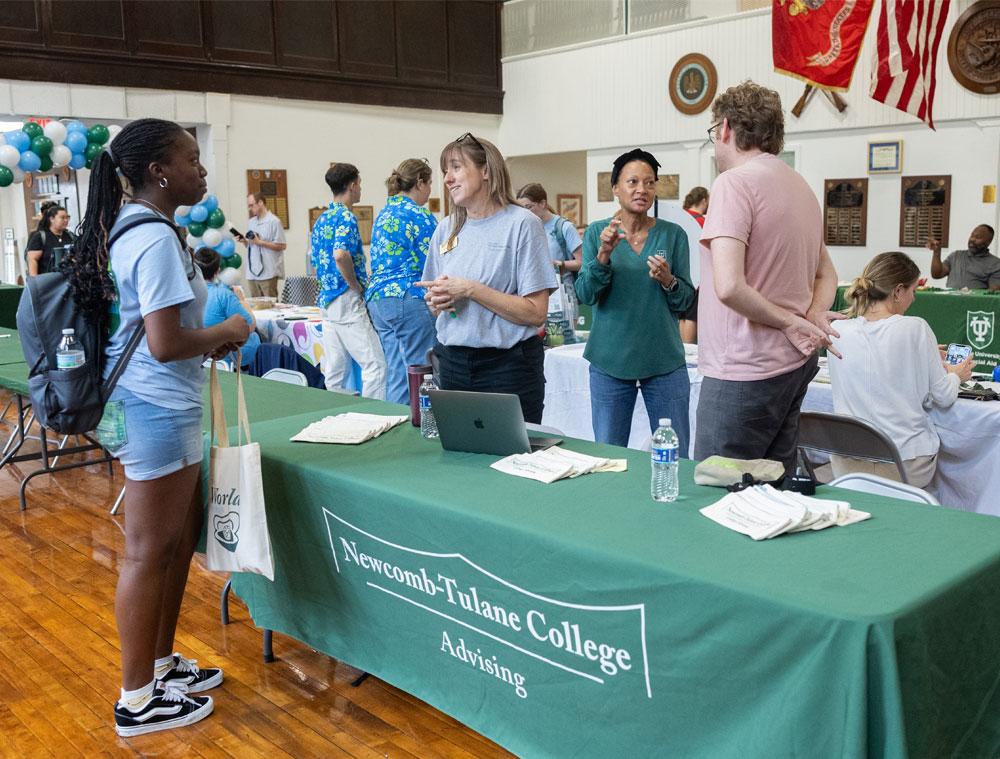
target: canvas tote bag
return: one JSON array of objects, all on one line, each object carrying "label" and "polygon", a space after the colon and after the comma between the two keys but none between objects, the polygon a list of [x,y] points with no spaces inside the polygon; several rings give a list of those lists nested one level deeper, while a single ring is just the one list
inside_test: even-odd
[{"label": "canvas tote bag", "polygon": [[216,365],[213,360],[210,372],[212,416],[212,433],[209,469],[209,501],[206,513],[207,527],[207,566],[211,571],[248,572],[262,575],[273,581],[274,569],[272,550],[268,532],[263,491],[259,444],[252,442],[238,360],[236,370],[237,404],[238,412],[237,445],[230,447],[224,406]]}]

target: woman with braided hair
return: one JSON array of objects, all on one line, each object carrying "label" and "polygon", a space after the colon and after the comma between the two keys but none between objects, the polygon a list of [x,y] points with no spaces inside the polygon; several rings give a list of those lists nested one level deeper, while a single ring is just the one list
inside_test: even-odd
[{"label": "woman with braided hair", "polygon": [[[948,408],[956,401],[960,382],[970,380],[974,360],[972,356],[958,365],[943,365],[933,332],[922,318],[903,315],[913,302],[920,272],[916,264],[902,252],[887,252],[876,255],[844,294],[850,306],[849,319],[837,322],[839,337],[832,338],[832,346],[843,358],[830,354],[829,361],[835,411],[862,419],[875,426],[897,444],[910,485],[925,487],[934,475],[940,440],[927,411],[933,406]],[[886,465],[849,457],[833,456],[831,462],[835,476],[852,472],[867,472],[899,480],[895,464]]]},{"label": "woman with braided hair", "polygon": [[117,734],[129,736],[190,724],[207,716],[213,709],[212,697],[192,695],[222,683],[221,669],[199,669],[195,662],[173,652],[174,636],[192,555],[201,530],[203,508],[200,478],[203,360],[206,355],[222,356],[242,344],[250,333],[247,322],[238,314],[211,328],[202,328],[207,286],[171,220],[178,205],[197,203],[207,190],[196,139],[174,122],[145,118],[127,125],[94,161],[90,179],[87,210],[76,245],[63,264],[77,303],[95,323],[109,322],[110,339],[104,355],[104,375],[108,376],[132,334],[143,323],[146,331],[109,400],[99,430],[100,441],[120,460],[125,472],[125,551],[116,592],[115,611],[121,647],[123,678],[121,696],[114,709]]}]

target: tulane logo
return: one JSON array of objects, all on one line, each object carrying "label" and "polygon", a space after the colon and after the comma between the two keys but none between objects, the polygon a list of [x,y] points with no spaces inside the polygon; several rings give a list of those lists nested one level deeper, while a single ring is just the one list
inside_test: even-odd
[{"label": "tulane logo", "polygon": [[970,343],[976,350],[981,350],[993,343],[995,316],[994,312],[980,311],[967,311],[967,336]]},{"label": "tulane logo", "polygon": [[214,534],[217,541],[227,550],[231,552],[235,552],[239,541],[238,533],[239,529],[239,514],[236,512],[230,512],[222,516],[216,515],[213,520]]}]

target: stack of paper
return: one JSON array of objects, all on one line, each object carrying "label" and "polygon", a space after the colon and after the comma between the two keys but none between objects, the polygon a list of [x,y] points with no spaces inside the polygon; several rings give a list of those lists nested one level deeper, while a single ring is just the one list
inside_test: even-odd
[{"label": "stack of paper", "polygon": [[306,442],[348,444],[359,444],[377,437],[393,427],[408,420],[408,416],[389,416],[374,414],[347,412],[333,416],[329,416],[309,425],[299,433],[291,438],[291,441]]},{"label": "stack of paper", "polygon": [[869,513],[851,509],[848,502],[823,500],[788,491],[778,491],[767,484],[728,494],[715,503],[700,510],[702,514],[725,527],[747,535],[756,540],[768,539],[786,533],[823,529],[832,526],[844,526],[869,519]]},{"label": "stack of paper", "polygon": [[505,473],[537,480],[547,484],[565,478],[573,478],[593,472],[622,472],[627,470],[627,459],[608,459],[590,456],[553,446],[547,449],[528,454],[514,454],[496,462],[490,467]]}]

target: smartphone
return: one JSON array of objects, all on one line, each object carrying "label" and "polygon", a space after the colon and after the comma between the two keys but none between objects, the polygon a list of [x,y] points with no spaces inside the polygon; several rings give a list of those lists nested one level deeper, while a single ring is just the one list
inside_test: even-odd
[{"label": "smartphone", "polygon": [[953,343],[948,346],[946,353],[946,362],[951,365],[956,365],[961,363],[967,359],[972,352],[972,348],[967,345]]},{"label": "smartphone", "polygon": [[238,239],[243,237],[243,235],[234,227],[230,227],[229,230],[233,237]]}]

